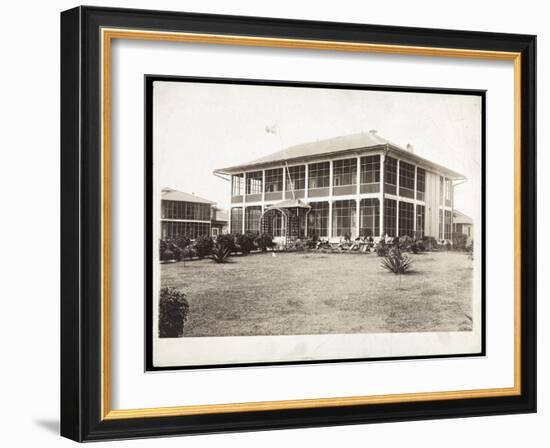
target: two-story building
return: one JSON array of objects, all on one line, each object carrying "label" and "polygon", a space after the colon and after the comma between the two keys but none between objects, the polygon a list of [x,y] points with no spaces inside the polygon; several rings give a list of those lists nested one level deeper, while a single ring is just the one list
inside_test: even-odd
[{"label": "two-story building", "polygon": [[466,179],[463,175],[416,155],[410,145],[403,149],[372,131],[297,145],[241,165],[218,169],[215,174],[231,176],[229,226],[231,233],[256,232],[267,232],[277,237],[317,236],[335,241],[348,236],[354,238],[360,235],[373,236],[432,236],[438,239],[451,239],[453,212],[453,182]]},{"label": "two-story building", "polygon": [[215,206],[214,202],[194,195],[169,188],[163,188],[161,194],[161,239],[169,239],[178,236],[184,236],[191,239],[194,239],[202,235],[211,236],[216,236],[224,230],[227,226],[227,218],[223,211]]}]

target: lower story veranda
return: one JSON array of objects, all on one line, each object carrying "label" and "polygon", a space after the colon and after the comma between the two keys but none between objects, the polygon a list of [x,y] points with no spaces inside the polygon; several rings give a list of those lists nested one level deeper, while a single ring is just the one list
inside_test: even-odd
[{"label": "lower story veranda", "polygon": [[244,206],[231,208],[230,225],[231,233],[269,233],[275,237],[291,236],[298,237],[316,237],[334,240],[346,238],[389,236],[407,236],[420,238],[426,236],[442,239],[450,240],[452,235],[452,207],[431,207],[426,204],[392,198],[384,198],[382,207],[380,198],[371,198],[354,199],[281,201],[280,203]]}]

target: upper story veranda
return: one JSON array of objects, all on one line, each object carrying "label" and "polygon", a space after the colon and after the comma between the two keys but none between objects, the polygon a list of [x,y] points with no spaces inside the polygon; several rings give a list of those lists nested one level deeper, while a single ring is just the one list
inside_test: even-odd
[{"label": "upper story veranda", "polygon": [[231,175],[231,206],[272,204],[278,201],[288,199],[301,199],[308,202],[324,200],[364,197],[380,197],[397,198],[407,201],[425,202],[427,176],[435,177],[440,184],[436,191],[441,192],[440,205],[444,207],[452,207],[453,180],[465,179],[462,175],[418,156],[409,149],[403,149],[371,132],[321,141],[295,146],[247,164],[218,170],[217,173]]}]

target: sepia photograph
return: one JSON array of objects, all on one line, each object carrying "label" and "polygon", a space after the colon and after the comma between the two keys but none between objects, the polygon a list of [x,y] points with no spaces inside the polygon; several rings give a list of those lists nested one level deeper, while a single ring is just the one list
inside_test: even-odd
[{"label": "sepia photograph", "polygon": [[198,78],[146,76],[147,173],[150,185],[146,210],[148,267],[147,324],[149,369],[237,366],[295,363],[382,360],[450,356],[478,356],[484,354],[484,91]]}]

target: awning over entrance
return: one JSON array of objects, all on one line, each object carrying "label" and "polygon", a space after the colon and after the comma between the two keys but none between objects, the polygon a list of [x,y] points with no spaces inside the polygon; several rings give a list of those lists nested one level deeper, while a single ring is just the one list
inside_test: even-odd
[{"label": "awning over entrance", "polygon": [[261,217],[260,224],[261,232],[269,234],[275,237],[283,237],[282,245],[286,245],[290,241],[303,237],[306,233],[306,217],[312,207],[299,199],[293,199],[291,200],[284,200],[271,205],[265,209]]}]

